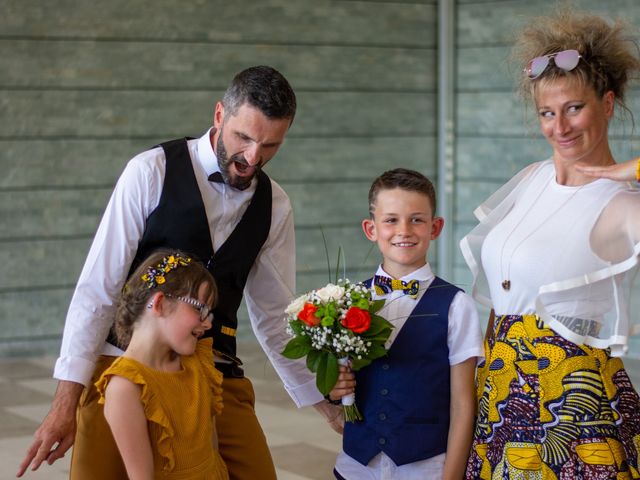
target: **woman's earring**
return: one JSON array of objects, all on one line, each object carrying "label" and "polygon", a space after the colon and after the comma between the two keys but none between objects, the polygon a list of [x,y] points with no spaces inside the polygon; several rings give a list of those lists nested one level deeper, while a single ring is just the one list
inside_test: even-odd
[{"label": "woman's earring", "polygon": [[151,309],[153,306],[153,301],[151,302],[148,304],[147,304],[146,308],[149,309]]}]

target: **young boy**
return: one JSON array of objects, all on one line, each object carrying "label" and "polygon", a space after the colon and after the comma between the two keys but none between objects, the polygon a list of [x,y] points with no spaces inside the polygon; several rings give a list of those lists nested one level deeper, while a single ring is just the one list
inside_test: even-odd
[{"label": "young boy", "polygon": [[[370,217],[361,223],[366,237],[376,243],[384,259],[372,281],[375,298],[385,298],[385,305],[379,313],[395,326],[387,343],[388,355],[355,373],[356,403],[364,418],[361,423],[345,423],[343,449],[337,458],[334,473],[338,480],[389,479],[461,479],[463,475],[471,443],[475,408],[474,374],[477,358],[483,355],[481,328],[473,300],[458,288],[434,276],[426,258],[430,242],[438,237],[444,225],[444,219],[435,216],[436,200],[433,184],[419,172],[399,168],[384,173],[373,182],[369,194]],[[353,391],[353,374],[342,366],[339,380],[329,397],[334,401]]]}]

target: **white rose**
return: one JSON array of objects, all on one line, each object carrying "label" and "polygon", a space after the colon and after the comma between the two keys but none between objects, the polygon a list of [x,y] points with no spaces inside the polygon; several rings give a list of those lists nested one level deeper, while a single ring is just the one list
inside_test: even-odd
[{"label": "white rose", "polygon": [[316,294],[320,300],[324,303],[328,302],[331,300],[338,300],[342,298],[345,292],[344,287],[332,284],[329,284],[324,287],[316,291]]},{"label": "white rose", "polygon": [[306,294],[297,298],[288,305],[285,311],[286,315],[290,317],[296,317],[299,312],[303,309],[304,305],[308,300],[308,295]]}]

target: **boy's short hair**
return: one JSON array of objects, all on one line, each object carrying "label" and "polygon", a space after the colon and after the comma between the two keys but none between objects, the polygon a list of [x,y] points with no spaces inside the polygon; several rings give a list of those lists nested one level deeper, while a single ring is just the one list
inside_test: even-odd
[{"label": "boy's short hair", "polygon": [[402,168],[395,169],[386,171],[374,180],[370,188],[368,197],[369,203],[369,213],[372,218],[378,194],[381,190],[389,190],[397,188],[409,191],[412,191],[424,194],[428,199],[432,210],[432,214],[435,215],[437,205],[435,188],[429,179],[418,171]]}]

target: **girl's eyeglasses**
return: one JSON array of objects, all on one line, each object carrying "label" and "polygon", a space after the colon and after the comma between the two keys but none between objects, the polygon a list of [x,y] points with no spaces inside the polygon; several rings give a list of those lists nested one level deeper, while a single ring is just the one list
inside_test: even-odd
[{"label": "girl's eyeglasses", "polygon": [[553,59],[554,64],[559,68],[566,71],[570,71],[576,68],[581,57],[580,53],[576,50],[566,50],[533,58],[522,71],[531,79],[536,79],[544,72],[549,65],[551,59]]},{"label": "girl's eyeglasses", "polygon": [[208,320],[212,323],[214,317],[213,312],[208,306],[190,297],[180,296],[176,296],[165,294],[165,296],[169,297],[187,304],[195,308],[199,312],[200,316],[200,321],[204,322]]}]

